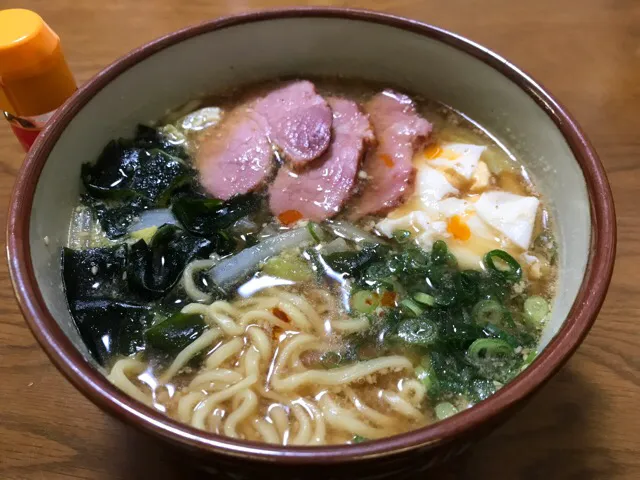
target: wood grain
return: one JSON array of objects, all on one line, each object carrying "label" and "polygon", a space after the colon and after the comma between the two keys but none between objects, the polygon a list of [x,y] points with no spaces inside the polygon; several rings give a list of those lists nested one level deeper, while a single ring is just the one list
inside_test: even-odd
[{"label": "wood grain", "polygon": [[[593,331],[573,359],[519,415],[453,464],[433,474],[436,479],[639,479],[640,475],[640,419],[638,412],[640,393],[640,219],[637,194],[640,183],[640,2],[636,0],[447,0],[342,1],[318,0],[308,4],[372,8],[422,20],[460,33],[491,48],[515,62],[548,87],[574,113],[592,139],[608,171],[617,206],[619,231],[618,260],[610,293]],[[159,479],[190,478],[197,475],[165,448],[107,417],[77,392],[56,372],[31,336],[14,301],[5,264],[0,272],[0,479]],[[37,10],[61,36],[66,54],[79,81],[84,81],[114,59],[146,41],[189,24],[225,14],[296,4],[277,0],[112,0],[105,2],[66,0],[0,0],[0,8],[18,6]],[[4,226],[11,187],[23,156],[7,127],[0,130],[0,220]]]}]

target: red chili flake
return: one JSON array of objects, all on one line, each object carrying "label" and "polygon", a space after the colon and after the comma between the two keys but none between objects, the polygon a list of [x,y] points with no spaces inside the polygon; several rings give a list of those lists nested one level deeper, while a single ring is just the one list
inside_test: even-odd
[{"label": "red chili flake", "polygon": [[381,299],[380,304],[385,307],[391,307],[396,305],[395,301],[397,296],[395,292],[387,291],[385,291],[382,296]]},{"label": "red chili flake", "polygon": [[272,311],[273,315],[285,322],[289,322],[289,319],[286,313],[278,308],[279,307],[276,307],[272,309]]}]

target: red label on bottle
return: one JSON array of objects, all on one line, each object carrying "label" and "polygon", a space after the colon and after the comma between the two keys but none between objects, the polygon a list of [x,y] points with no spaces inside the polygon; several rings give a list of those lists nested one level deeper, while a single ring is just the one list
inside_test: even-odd
[{"label": "red label on bottle", "polygon": [[10,126],[15,135],[25,150],[27,152],[35,141],[38,135],[41,131],[41,128],[25,128],[17,124],[12,122]]}]

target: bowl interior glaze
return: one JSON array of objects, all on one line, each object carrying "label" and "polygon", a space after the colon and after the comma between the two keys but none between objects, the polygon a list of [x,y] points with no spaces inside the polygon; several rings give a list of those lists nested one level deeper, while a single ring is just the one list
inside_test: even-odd
[{"label": "bowl interior glaze", "polygon": [[[576,160],[576,144],[581,141],[596,169],[602,168],[578,131],[556,102],[522,72],[485,49],[449,33],[411,21],[388,16],[344,10],[320,10],[316,9],[254,14],[222,20],[178,32],[131,53],[98,75],[63,108],[30,154],[13,199],[9,235],[12,228],[28,234],[27,247],[18,247],[20,240],[10,241],[12,275],[21,305],[36,336],[61,370],[97,404],[138,420],[145,428],[192,445],[223,449],[227,453],[288,456],[276,447],[257,446],[205,434],[177,424],[123,396],[88,369],[98,369],[82,342],[67,310],[60,274],[60,249],[66,242],[71,212],[77,201],[80,187],[79,174],[82,163],[93,161],[110,139],[131,134],[136,124],[152,121],[191,99],[274,77],[341,76],[385,83],[445,103],[481,125],[520,158],[553,212],[560,255],[558,286],[552,317],[540,342],[543,349],[562,328],[586,275],[593,234],[589,192],[582,167]],[[609,265],[604,265],[605,278],[591,311],[581,313],[581,322],[570,340],[553,356],[548,356],[538,373],[528,373],[497,394],[502,400],[473,418],[476,423],[532,393],[568,356],[587,332],[603,299],[611,272]],[[350,451],[371,454],[426,444],[438,436],[414,432],[380,446],[350,447]],[[479,406],[446,421],[448,432],[460,431]],[[22,229],[15,227],[22,213],[30,213],[30,222]],[[616,236],[609,218],[604,218],[608,242]],[[572,146],[562,131],[563,126],[574,135]],[[71,340],[77,352],[70,352],[65,339]],[[47,319],[49,311],[60,329]],[[335,461],[344,447],[336,447]],[[29,282],[30,275],[35,275],[35,285]],[[28,193],[36,183],[33,197]]]}]

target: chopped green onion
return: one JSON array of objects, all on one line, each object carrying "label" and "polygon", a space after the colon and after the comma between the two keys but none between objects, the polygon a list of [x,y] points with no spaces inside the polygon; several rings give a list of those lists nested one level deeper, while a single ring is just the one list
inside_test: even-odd
[{"label": "chopped green onion", "polygon": [[364,437],[359,435],[355,435],[352,440],[352,443],[356,444],[368,441],[368,439]]},{"label": "chopped green onion", "polygon": [[176,313],[170,317],[160,321],[146,330],[145,335],[148,344],[155,349],[170,353],[178,352],[186,347],[195,340],[203,333],[207,326],[202,315],[196,314]]},{"label": "chopped green onion", "polygon": [[531,322],[537,326],[541,324],[545,319],[549,312],[549,306],[546,300],[539,296],[531,296],[525,300],[524,305],[524,312],[527,319]]},{"label": "chopped green onion", "polygon": [[514,283],[520,280],[522,276],[522,270],[520,265],[513,257],[503,250],[496,249],[489,252],[484,256],[484,263],[487,268],[496,272],[509,281]]},{"label": "chopped green onion", "polygon": [[514,349],[521,345],[522,341],[517,337],[503,329],[493,324],[488,324],[483,327],[484,332],[488,335],[493,338],[499,339],[507,343]]},{"label": "chopped green onion", "polygon": [[442,240],[437,240],[433,245],[431,253],[431,257],[433,262],[437,264],[443,264],[447,262],[448,258],[448,248],[446,243]]},{"label": "chopped green onion", "polygon": [[428,355],[423,355],[420,361],[420,366],[427,370],[431,369],[431,357]]},{"label": "chopped green onion", "polygon": [[524,361],[525,365],[527,365],[533,362],[537,355],[537,351],[535,350],[531,350],[527,356]]},{"label": "chopped green onion", "polygon": [[374,311],[378,307],[380,300],[379,296],[375,293],[368,290],[360,290],[351,295],[351,308],[357,312],[366,314]]},{"label": "chopped green onion", "polygon": [[407,230],[397,230],[393,232],[393,238],[399,243],[404,243],[411,239],[411,233]]},{"label": "chopped green onion", "polygon": [[418,366],[415,370],[416,376],[420,382],[424,385],[428,392],[433,383],[430,372],[422,366]]},{"label": "chopped green onion", "polygon": [[319,226],[317,224],[311,221],[310,220],[307,224],[307,228],[311,236],[316,243],[318,245],[321,241],[320,235],[315,231],[317,226]]},{"label": "chopped green onion", "polygon": [[448,402],[441,402],[435,406],[435,415],[438,420],[443,420],[450,417],[454,415],[458,412],[457,408],[452,404]]},{"label": "chopped green onion", "polygon": [[502,305],[498,302],[494,300],[482,300],[473,307],[472,314],[476,322],[480,325],[488,325],[486,324],[500,325],[505,315],[505,311]]},{"label": "chopped green onion", "polygon": [[406,298],[408,299],[403,299],[399,304],[410,312],[412,315],[417,317],[421,315],[423,312],[422,308],[415,302],[413,300]]},{"label": "chopped green onion", "polygon": [[418,302],[425,305],[430,306],[436,305],[435,304],[435,298],[432,296],[428,294],[421,292],[417,292],[419,293],[414,294],[413,298]]},{"label": "chopped green onion", "polygon": [[313,278],[313,270],[303,258],[296,254],[291,254],[285,253],[270,259],[263,265],[262,270],[266,274],[271,276],[300,282],[309,281]]},{"label": "chopped green onion", "polygon": [[143,229],[132,231],[130,235],[132,239],[138,240],[142,239],[148,244],[150,243],[152,238],[158,230],[158,226],[150,226]]},{"label": "chopped green onion", "polygon": [[503,340],[494,338],[484,338],[475,340],[470,346],[467,353],[470,359],[474,361],[490,358],[512,355],[514,351],[513,347]]},{"label": "chopped green onion", "polygon": [[437,327],[435,323],[430,320],[415,318],[413,319],[405,320],[399,324],[397,334],[400,339],[409,344],[424,346],[429,346],[434,344],[437,338]]}]

